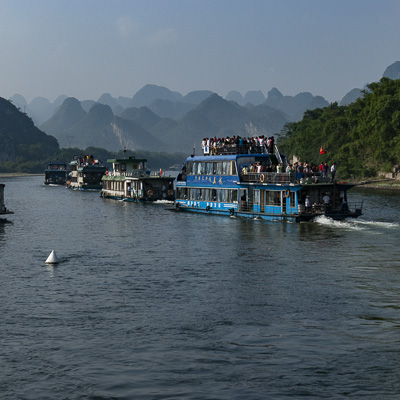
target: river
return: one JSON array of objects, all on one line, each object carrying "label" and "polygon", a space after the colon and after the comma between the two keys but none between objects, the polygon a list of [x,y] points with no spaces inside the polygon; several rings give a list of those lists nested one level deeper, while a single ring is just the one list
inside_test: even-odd
[{"label": "river", "polygon": [[[4,177],[6,206],[16,212],[7,219],[13,222],[0,224],[0,299],[1,321],[0,393],[2,399],[120,399],[268,399],[329,398],[398,399],[400,391],[400,250],[400,192],[352,189],[349,201],[364,200],[364,216],[354,221],[335,222],[322,218],[315,222],[301,224],[244,220],[233,218],[175,212],[167,204],[135,204],[99,198],[99,192],[82,192],[42,185],[43,177]],[[45,261],[53,248],[63,262],[49,267]]]}]

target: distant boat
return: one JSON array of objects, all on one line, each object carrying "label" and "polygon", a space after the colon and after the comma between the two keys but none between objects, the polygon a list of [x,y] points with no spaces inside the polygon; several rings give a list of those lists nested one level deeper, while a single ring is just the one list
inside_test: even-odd
[{"label": "distant boat", "polygon": [[68,177],[68,173],[69,171],[66,163],[58,162],[50,162],[47,166],[44,175],[44,184],[47,185],[51,184],[60,185],[65,185],[67,181]]},{"label": "distant boat", "polygon": [[106,160],[113,165],[112,171],[103,176],[101,196],[103,197],[135,202],[140,202],[164,200],[174,202],[174,182],[177,172],[151,171],[146,169],[147,159],[139,159],[132,156],[127,158]]},{"label": "distant boat", "polygon": [[14,212],[6,208],[4,200],[4,192],[5,184],[0,184],[0,215],[5,215],[14,214]]},{"label": "distant boat", "polygon": [[101,190],[101,180],[103,176],[106,172],[106,167],[101,164],[99,160],[95,160],[93,156],[85,156],[83,157],[77,157],[69,163],[70,171],[67,183],[67,187],[72,189],[79,190]]}]

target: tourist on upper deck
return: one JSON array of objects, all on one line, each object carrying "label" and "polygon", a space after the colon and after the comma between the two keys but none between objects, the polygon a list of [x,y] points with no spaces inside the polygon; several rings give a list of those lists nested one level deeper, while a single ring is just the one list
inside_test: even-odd
[{"label": "tourist on upper deck", "polygon": [[270,154],[273,154],[274,152],[274,136],[271,136],[269,142],[269,144],[268,149]]},{"label": "tourist on upper deck", "polygon": [[298,180],[302,179],[304,175],[303,172],[304,172],[303,163],[299,163],[296,168],[296,179]]},{"label": "tourist on upper deck", "polygon": [[336,174],[336,170],[335,163],[333,163],[331,167],[331,182],[334,182],[335,174]]},{"label": "tourist on upper deck", "polygon": [[328,171],[328,166],[327,162],[325,162],[322,169],[322,175],[323,177],[327,177]]}]

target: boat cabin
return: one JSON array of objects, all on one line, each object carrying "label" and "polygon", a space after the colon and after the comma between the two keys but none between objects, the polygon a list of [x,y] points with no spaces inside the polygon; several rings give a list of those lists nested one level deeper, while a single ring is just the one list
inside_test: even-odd
[{"label": "boat cabin", "polygon": [[154,201],[159,200],[174,201],[174,194],[173,185],[175,176],[166,175],[165,171],[151,171],[147,169],[147,159],[138,159],[130,155],[128,158],[116,159],[109,159],[108,162],[112,163],[112,170],[105,174],[102,179],[102,190],[101,195],[108,198],[121,199],[127,201]]}]

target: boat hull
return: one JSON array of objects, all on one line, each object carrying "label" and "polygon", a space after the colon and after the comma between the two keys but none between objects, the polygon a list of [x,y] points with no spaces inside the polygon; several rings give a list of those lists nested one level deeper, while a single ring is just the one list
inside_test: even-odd
[{"label": "boat hull", "polygon": [[357,218],[362,215],[361,209],[354,212],[338,212],[310,213],[306,214],[302,213],[295,213],[291,214],[281,213],[270,213],[266,212],[264,213],[239,211],[233,207],[231,208],[223,208],[221,209],[208,207],[193,207],[181,202],[176,202],[174,209],[177,211],[199,213],[213,215],[236,217],[255,220],[278,221],[286,221],[299,223],[302,222],[309,222],[318,217],[324,216],[333,220],[340,221],[349,218]]}]

